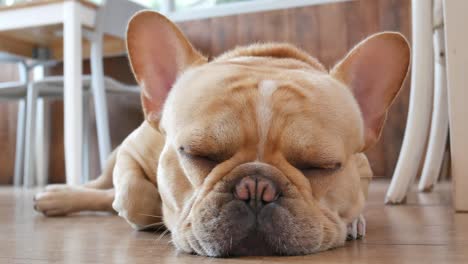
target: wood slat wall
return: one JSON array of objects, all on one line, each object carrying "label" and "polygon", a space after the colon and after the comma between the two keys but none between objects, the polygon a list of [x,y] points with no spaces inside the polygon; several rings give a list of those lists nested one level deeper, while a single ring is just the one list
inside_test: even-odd
[{"label": "wood slat wall", "polygon": [[[356,1],[246,14],[183,22],[178,24],[196,47],[208,56],[212,57],[238,45],[243,45],[255,42],[281,41],[295,44],[319,59],[326,67],[332,67],[351,47],[370,34],[384,30],[401,31],[409,40],[410,36],[410,0],[361,0]],[[407,80],[403,91],[391,109],[380,142],[367,152],[376,176],[391,177],[399,152],[406,122],[409,94],[409,80]],[[0,146],[3,150],[0,154],[0,183],[10,183],[13,173],[16,114],[16,107],[14,103],[0,103]],[[112,96],[108,98],[113,146],[117,145],[125,136],[141,122],[141,113],[137,98],[130,100],[125,97]],[[54,102],[51,107],[52,117],[52,147],[50,165],[50,178],[52,182],[61,182],[64,178],[63,149],[63,116],[61,102]],[[124,57],[106,60],[106,73],[127,82],[133,82],[127,61]],[[92,173],[97,175],[98,169],[96,139],[93,132],[92,143]],[[0,70],[0,80],[14,77],[14,70]]]},{"label": "wood slat wall", "polygon": [[[12,177],[14,169],[15,143],[16,139],[17,108],[17,103],[8,101],[0,101],[0,184],[8,183],[12,181]],[[4,64],[0,66],[0,82],[15,80],[19,79],[17,68],[15,64]]]}]

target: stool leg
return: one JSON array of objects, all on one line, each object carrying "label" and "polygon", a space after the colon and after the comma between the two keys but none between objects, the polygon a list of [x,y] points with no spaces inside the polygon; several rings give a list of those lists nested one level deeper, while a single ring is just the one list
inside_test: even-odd
[{"label": "stool leg", "polygon": [[38,97],[37,89],[30,83],[27,90],[27,108],[26,121],[25,142],[24,179],[24,186],[29,187],[34,186],[34,167],[35,139],[34,135],[36,122],[36,115],[37,95]]},{"label": "stool leg", "polygon": [[14,186],[18,187],[23,183],[22,179],[24,164],[24,152],[25,130],[25,122],[26,122],[25,118],[26,107],[25,100],[21,99],[18,103],[18,114],[16,140],[15,166],[14,173]]},{"label": "stool leg", "polygon": [[463,211],[468,212],[468,156],[466,152],[468,148],[468,142],[467,138],[468,132],[468,124],[467,120],[468,112],[468,106],[466,101],[468,97],[468,91],[467,87],[468,79],[467,71],[468,53],[468,36],[466,33],[466,10],[468,10],[468,1],[458,1],[444,0],[444,8],[446,43],[447,73],[447,82],[449,113],[451,156],[451,166],[454,208],[459,212]]},{"label": "stool leg", "polygon": [[48,173],[49,151],[49,124],[47,106],[45,100],[42,98],[38,98],[37,105],[36,121],[35,148],[35,154],[36,176],[36,184],[39,186],[45,186],[48,181]]},{"label": "stool leg", "polygon": [[437,180],[440,173],[440,169],[442,164],[446,146],[449,125],[448,116],[447,87],[446,89],[445,55],[444,42],[442,29],[437,29],[434,34],[434,51],[436,60],[435,67],[435,71],[434,88],[435,92],[433,102],[433,113],[430,134],[427,151],[426,160],[425,160],[418,188],[421,191],[431,191]]},{"label": "stool leg", "polygon": [[432,1],[428,1],[412,0],[413,50],[410,103],[407,123],[403,142],[399,157],[391,183],[387,192],[385,201],[386,203],[395,204],[403,202],[410,185],[417,173],[426,143],[431,114],[431,105],[433,90],[433,59],[432,36]]},{"label": "stool leg", "polygon": [[89,143],[90,126],[89,125],[90,120],[89,115],[89,94],[85,94],[83,100],[83,164],[82,185],[90,180],[89,163],[90,162],[89,157],[90,148]]}]

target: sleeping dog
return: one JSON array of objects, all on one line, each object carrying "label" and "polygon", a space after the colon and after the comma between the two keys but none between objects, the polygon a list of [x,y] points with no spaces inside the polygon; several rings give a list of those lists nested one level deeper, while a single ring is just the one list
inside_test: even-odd
[{"label": "sleeping dog", "polygon": [[82,186],[51,185],[35,196],[35,209],[48,216],[63,215],[84,210],[115,211],[134,228],[140,230],[160,224],[153,216],[162,216],[164,226],[171,231],[173,243],[178,250],[207,256],[260,255],[299,255],[317,252],[343,245],[347,237],[356,238],[365,235],[365,221],[362,214],[372,173],[364,152],[378,140],[390,105],[397,95],[408,72],[410,49],[404,37],[398,33],[386,32],[373,35],[362,41],[329,71],[319,61],[292,45],[276,43],[258,44],[235,48],[210,61],[198,52],[172,22],[156,12],[144,11],[135,15],[129,23],[127,34],[127,48],[133,72],[142,90],[141,99],[145,120],[112,154],[102,175],[97,179]]}]

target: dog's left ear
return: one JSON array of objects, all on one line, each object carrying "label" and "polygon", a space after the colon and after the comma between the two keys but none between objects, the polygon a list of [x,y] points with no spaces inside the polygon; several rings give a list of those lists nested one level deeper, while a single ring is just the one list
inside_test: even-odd
[{"label": "dog's left ear", "polygon": [[359,105],[363,117],[365,129],[365,143],[362,150],[364,150],[375,144],[379,137],[387,115],[387,111],[400,90],[407,74],[410,62],[410,48],[406,39],[400,33],[387,32],[372,35],[364,40],[351,50],[331,71],[332,76],[346,84],[352,92]]},{"label": "dog's left ear", "polygon": [[145,119],[154,127],[158,129],[161,109],[168,95],[170,90],[180,74],[189,67],[199,65],[204,63],[208,60],[200,54],[191,44],[175,24],[161,14],[151,11],[143,11],[134,15],[128,24],[127,33],[127,48],[132,69],[135,77],[142,90],[141,98]]}]

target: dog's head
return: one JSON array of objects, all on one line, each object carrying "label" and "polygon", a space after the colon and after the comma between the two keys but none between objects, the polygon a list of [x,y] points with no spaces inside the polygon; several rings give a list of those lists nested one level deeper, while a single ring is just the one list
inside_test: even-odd
[{"label": "dog's head", "polygon": [[[177,27],[166,18],[154,12],[146,11],[137,14],[130,22],[127,37],[129,56],[136,79],[143,89],[141,98],[146,120],[164,135],[166,140],[159,160],[157,181],[163,204],[164,222],[171,231],[175,245],[185,251],[208,256],[281,254],[285,255],[308,254],[343,244],[345,240],[345,221],[362,208],[363,203],[359,193],[359,177],[354,160],[357,155],[377,141],[382,128],[388,107],[396,96],[406,76],[410,57],[407,41],[399,33],[380,33],[367,38],[350,51],[348,55],[330,71],[304,52],[288,44],[259,44],[238,48],[210,61],[195,50]],[[349,206],[356,208],[351,214]]]}]

